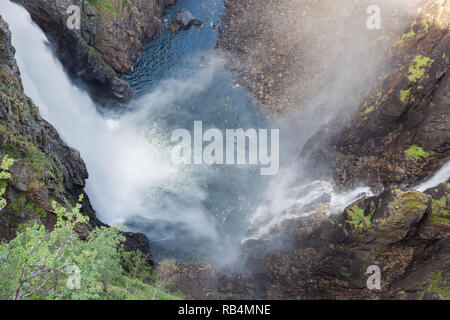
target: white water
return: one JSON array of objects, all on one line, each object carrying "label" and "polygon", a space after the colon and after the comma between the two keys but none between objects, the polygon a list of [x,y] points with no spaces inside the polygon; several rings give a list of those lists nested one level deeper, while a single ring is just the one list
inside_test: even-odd
[{"label": "white water", "polygon": [[374,196],[369,187],[358,187],[353,190],[342,193],[337,192],[331,182],[318,180],[304,184],[298,183],[296,174],[294,173],[299,171],[292,168],[284,169],[271,183],[268,190],[265,202],[258,206],[250,220],[250,235],[241,242],[253,239],[259,239],[263,237],[276,227],[287,220],[310,215],[314,213],[337,214],[343,212],[344,209],[355,201],[364,197]]},{"label": "white water", "polygon": [[447,182],[450,178],[450,161],[449,161],[439,170],[429,179],[422,183],[416,187],[414,189],[418,191],[423,192],[430,188],[434,187],[442,183]]},{"label": "white water", "polygon": [[[27,12],[18,5],[2,0],[0,4],[0,13],[9,24],[13,35],[13,44],[17,50],[16,56],[22,75],[25,91],[39,107],[44,118],[54,125],[67,143],[79,150],[86,163],[90,176],[87,182],[87,191],[100,219],[108,224],[123,223],[132,218],[138,225],[156,220],[182,225],[181,229],[215,248],[220,244],[226,246],[226,239],[220,238],[216,225],[203,204],[208,196],[203,185],[203,176],[216,174],[213,169],[202,168],[202,172],[189,169],[181,169],[171,165],[169,143],[158,127],[149,125],[147,120],[157,112],[160,118],[171,117],[174,111],[171,106],[193,95],[201,94],[212,83],[214,74],[223,66],[223,62],[215,60],[192,75],[196,81],[171,80],[162,84],[151,93],[134,102],[135,110],[119,119],[102,117],[87,94],[73,85],[52,53],[45,35],[31,20]],[[247,239],[259,238],[284,221],[316,212],[337,213],[361,197],[373,195],[368,187],[361,187],[346,193],[336,192],[332,184],[326,181],[316,181],[303,184],[299,182],[299,168],[287,168],[280,171],[279,175],[273,179],[266,193],[266,201],[260,204],[249,219],[250,229]],[[449,178],[450,165],[448,164],[431,179],[418,187],[421,191]],[[229,262],[234,258],[233,252],[217,250],[215,258]],[[224,176],[221,183],[253,183],[249,181],[235,181]],[[180,108],[176,111],[177,117],[184,117],[185,110]],[[318,210],[317,204],[327,207]],[[219,201],[230,201],[224,197]],[[167,197],[168,192],[175,196]]]},{"label": "white water", "polygon": [[[223,61],[214,60],[194,74],[195,81],[170,80],[163,83],[153,91],[133,103],[135,110],[120,118],[108,118],[101,116],[88,95],[72,84],[59,61],[55,57],[43,32],[32,21],[28,13],[18,5],[3,0],[0,4],[0,12],[9,25],[13,35],[12,39],[26,94],[38,105],[42,116],[54,126],[69,145],[80,151],[90,174],[86,189],[99,218],[109,224],[124,223],[131,219],[134,223],[144,225],[152,221],[163,221],[182,226],[179,232],[187,232],[213,246],[227,246],[227,239],[219,239],[217,228],[203,204],[207,196],[202,185],[204,176],[216,174],[213,169],[202,168],[202,172],[190,169],[180,169],[171,165],[169,142],[161,133],[157,125],[149,125],[148,120],[155,113],[161,118],[170,117],[174,111],[170,106],[208,89],[217,70],[223,66]],[[312,213],[302,210],[325,194],[331,195],[331,205],[339,210],[352,202],[363,193],[368,194],[368,189],[356,190],[349,194],[341,195],[334,193],[331,183],[319,181],[298,188],[289,170],[284,170],[272,182],[267,193],[269,199],[257,208],[250,220],[251,238],[262,236],[284,220]],[[236,257],[234,250],[216,251],[217,259],[229,262]],[[178,107],[177,116],[182,118],[184,110]],[[253,182],[247,181],[230,181],[234,184]],[[168,192],[174,196],[167,197]],[[228,236],[234,237],[231,231]],[[163,237],[158,241],[166,241]]]},{"label": "white water", "polygon": [[[374,195],[369,187],[358,187],[347,192],[341,193],[336,191],[332,183],[325,181],[314,181],[306,184],[298,183],[298,172],[302,170],[295,166],[287,169],[283,169],[277,177],[272,180],[268,190],[265,202],[258,206],[250,220],[250,235],[243,240],[243,242],[253,239],[259,239],[287,220],[309,215],[317,212],[329,214],[339,214],[347,207],[359,199],[365,197],[369,197]],[[448,162],[430,178],[414,188],[416,190],[421,192],[445,182],[450,179],[450,162]]]},{"label": "white water", "polygon": [[[54,126],[69,145],[79,150],[87,166],[90,176],[87,182],[87,191],[100,219],[109,224],[123,223],[129,216],[156,214],[163,220],[177,220],[198,236],[213,239],[217,237],[214,225],[209,221],[200,205],[183,211],[183,215],[175,213],[181,208],[175,206],[164,213],[149,213],[144,205],[145,191],[156,185],[174,188],[175,181],[185,174],[171,164],[168,143],[156,134],[149,136],[138,131],[136,123],[144,113],[149,114],[154,107],[164,108],[168,95],[162,96],[160,90],[148,97],[144,102],[151,102],[145,110],[119,120],[108,119],[103,117],[97,112],[96,107],[87,94],[72,84],[60,63],[53,55],[45,35],[32,21],[28,13],[21,7],[8,1],[1,0],[0,12],[12,31],[12,39],[26,94],[38,105],[42,116]],[[173,83],[172,99],[182,96],[188,98],[190,94],[200,91],[210,82],[215,67],[212,63],[210,68],[198,75],[197,81],[189,86],[181,81]],[[204,196],[199,188],[194,183],[178,184],[178,187],[190,198],[200,203]]]}]

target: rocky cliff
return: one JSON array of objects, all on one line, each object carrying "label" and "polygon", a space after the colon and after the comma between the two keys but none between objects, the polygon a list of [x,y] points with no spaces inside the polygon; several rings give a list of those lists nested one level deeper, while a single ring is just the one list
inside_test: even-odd
[{"label": "rocky cliff", "polygon": [[[449,28],[450,2],[445,0],[401,1],[383,1],[382,29],[374,31],[366,28],[366,9],[372,2],[348,0],[311,3],[305,0],[273,1],[261,3],[257,1],[226,0],[228,11],[225,17],[218,45],[225,53],[230,67],[239,82],[248,88],[269,109],[295,119],[291,129],[296,132],[295,126],[307,127],[307,123],[325,115],[331,119],[316,132],[306,145],[300,142],[298,153],[310,163],[309,170],[317,178],[333,177],[338,186],[349,188],[362,182],[380,191],[384,187],[411,186],[431,175],[450,159],[449,79],[448,75],[450,47]],[[301,135],[312,134],[301,131]]]},{"label": "rocky cliff", "polygon": [[[17,227],[25,222],[37,219],[43,221],[47,227],[51,227],[56,220],[51,203],[52,199],[65,206],[74,206],[80,194],[84,194],[85,181],[89,177],[86,167],[78,152],[66,145],[53,127],[40,116],[38,108],[24,93],[19,70],[14,57],[15,51],[11,44],[11,34],[6,23],[0,18],[0,159],[6,155],[16,160],[10,169],[11,179],[6,181],[1,181],[2,187],[6,187],[5,197],[8,205],[0,212],[0,239],[10,239],[14,237]],[[127,233],[125,247],[130,250],[140,249],[148,257],[148,261],[152,263],[148,240],[143,235]],[[82,204],[82,212],[90,218],[90,228],[103,225],[97,218],[86,194]],[[84,233],[83,230],[79,230],[82,237]]]},{"label": "rocky cliff", "polygon": [[[128,101],[133,95],[132,91],[128,84],[119,78],[120,74],[131,72],[137,55],[142,47],[142,40],[156,36],[161,32],[163,26],[160,19],[165,6],[173,4],[175,0],[49,0],[45,1],[35,0],[13,0],[26,8],[34,20],[54,43],[59,58],[73,77],[78,77],[87,82],[93,90],[93,98],[104,100],[112,97],[124,102]],[[81,10],[81,30],[70,30],[67,26],[67,22],[70,15],[67,10],[70,5],[77,5]]]},{"label": "rocky cliff", "polygon": [[409,12],[404,8],[409,1],[403,1],[404,5],[394,5],[397,1],[382,0],[377,3],[383,10],[382,30],[370,30],[366,27],[367,9],[373,2],[365,0],[311,1],[305,0],[269,1],[247,0],[224,0],[227,9],[220,31],[218,46],[224,53],[228,61],[227,65],[232,70],[238,81],[257,97],[264,107],[278,113],[297,111],[311,103],[311,97],[320,93],[320,88],[326,91],[322,94],[332,96],[332,88],[326,89],[332,81],[355,81],[364,82],[364,75],[371,76],[374,72],[373,67],[378,66],[377,59],[382,58],[387,40],[395,35],[407,19]]},{"label": "rocky cliff", "polygon": [[[377,299],[450,299],[449,287],[450,275],[450,221],[449,217],[450,201],[450,183],[444,183],[423,193],[415,191],[405,191],[398,189],[388,189],[379,196],[363,199],[351,205],[340,215],[329,216],[318,214],[288,221],[263,239],[246,243],[240,266],[222,270],[190,264],[182,267],[177,283],[178,287],[197,299]],[[370,290],[367,285],[369,275],[367,271],[369,266],[380,267],[381,288]]]},{"label": "rocky cliff", "polygon": [[450,99],[448,93],[450,88],[449,71],[450,36],[449,29],[450,5],[447,1],[447,7],[435,1],[426,1],[422,11],[410,21],[410,26],[393,42],[386,59],[388,67],[380,74],[371,93],[351,116],[349,121],[338,117],[323,127],[307,144],[302,153],[313,162],[319,161],[328,163],[332,174],[338,184],[347,187],[362,181],[374,187],[411,186],[433,174],[445,163],[450,160]]},{"label": "rocky cliff", "polygon": [[[407,189],[428,177],[450,159],[450,111],[448,70],[450,49],[449,28],[449,1],[426,0],[419,3],[405,29],[398,33],[388,31],[369,39],[369,48],[383,47],[384,66],[374,72],[373,83],[363,84],[371,90],[360,105],[357,99],[349,99],[348,108],[333,118],[316,133],[299,152],[316,178],[334,177],[337,185],[349,188],[363,181],[380,191],[380,195],[361,199],[351,205],[340,215],[317,214],[284,222],[261,240],[245,242],[240,265],[225,270],[188,264],[179,272],[178,287],[197,298],[316,299],[449,299],[450,263],[450,219],[450,181],[422,192]],[[277,7],[276,15],[290,17],[290,5],[301,2],[306,16],[313,5],[308,1],[265,2],[263,9],[256,1],[227,0],[228,8],[219,44],[238,80],[256,95],[268,108],[278,112],[281,106],[301,115],[302,101],[315,94],[312,88],[330,80],[325,68],[305,65],[305,57],[301,55],[297,61],[288,54],[300,53],[287,42],[280,47],[273,28],[268,24],[266,8]],[[381,289],[369,290],[367,268],[374,265],[379,266],[381,275]],[[333,55],[332,62],[347,60],[347,50],[332,47],[323,54]],[[289,91],[290,81],[302,81],[300,88],[305,91],[300,96]],[[362,93],[350,89],[345,95],[354,97]],[[300,66],[308,73],[297,75]],[[360,66],[353,56],[348,60]],[[332,14],[324,12],[323,19]],[[368,70],[361,66],[361,72]]]}]

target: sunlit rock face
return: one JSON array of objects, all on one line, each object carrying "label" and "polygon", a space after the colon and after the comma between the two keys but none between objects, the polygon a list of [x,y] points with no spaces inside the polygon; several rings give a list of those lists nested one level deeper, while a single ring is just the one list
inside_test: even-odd
[{"label": "sunlit rock face", "polygon": [[411,24],[404,29],[401,35],[393,39],[386,56],[386,62],[376,81],[372,83],[372,90],[351,116],[343,115],[321,129],[307,144],[304,150],[311,160],[318,159],[329,163],[336,181],[341,185],[347,186],[363,181],[373,187],[406,186],[410,187],[431,176],[449,160],[450,122],[449,109],[450,101],[448,95],[450,84],[448,70],[450,64],[448,54],[450,49],[449,16],[448,7],[444,7],[435,1],[424,1],[419,13],[412,16],[409,20]]},{"label": "sunlit rock face", "polygon": [[[174,0],[163,0],[147,1],[133,0],[109,2],[57,0],[53,1],[27,0],[15,0],[26,8],[34,20],[57,46],[57,53],[66,68],[76,77],[80,77],[94,87],[93,97],[100,95],[106,99],[110,98],[124,102],[129,101],[134,94],[128,84],[119,78],[119,74],[131,72],[137,55],[142,48],[141,40],[158,36],[162,29],[162,23],[160,19],[165,6],[173,4]],[[77,30],[70,30],[67,25],[67,21],[70,15],[67,11],[70,5],[79,5],[81,16],[81,28]]]}]

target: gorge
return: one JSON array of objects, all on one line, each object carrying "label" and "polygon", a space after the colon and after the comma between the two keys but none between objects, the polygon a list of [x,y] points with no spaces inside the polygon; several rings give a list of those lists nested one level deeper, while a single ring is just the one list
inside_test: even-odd
[{"label": "gorge", "polygon": [[[132,37],[126,50],[108,51],[110,38],[102,22],[81,32],[81,37],[93,48],[88,58],[107,64],[113,71],[102,77],[81,53],[69,63],[66,39],[73,39],[52,22],[61,18],[42,18],[35,9],[37,0],[19,1],[27,10],[7,0],[1,0],[0,15],[8,23],[25,94],[34,102],[43,118],[55,127],[61,138],[57,145],[69,145],[80,152],[68,151],[72,162],[82,159],[87,163],[66,165],[79,173],[66,175],[64,188],[76,198],[85,186],[91,205],[85,203],[96,224],[124,224],[138,239],[131,247],[146,247],[142,234],[148,238],[154,259],[176,258],[181,268],[176,285],[192,298],[346,299],[415,298],[446,298],[433,285],[434,275],[440,272],[442,284],[448,283],[449,228],[447,215],[449,204],[449,62],[448,1],[415,1],[413,12],[396,8],[400,23],[389,27],[390,40],[365,34],[359,37],[349,34],[336,41],[329,56],[319,47],[312,47],[308,56],[303,48],[299,54],[307,65],[317,50],[322,52],[311,65],[298,67],[288,61],[296,49],[285,43],[267,42],[267,48],[253,43],[255,34],[274,37],[292,17],[279,23],[280,30],[270,24],[273,5],[278,11],[292,3],[312,10],[311,18],[323,11],[306,1],[293,1],[283,5],[270,2],[266,6],[249,1],[230,0],[220,1],[180,0],[163,11],[160,5],[143,35]],[[194,121],[202,121],[204,129],[280,129],[280,172],[274,177],[261,176],[258,168],[250,166],[176,166],[170,161],[173,144],[171,133],[178,128],[191,128]],[[189,9],[204,25],[173,35],[166,27],[180,8]],[[379,293],[365,289],[365,269],[372,264],[381,265],[385,285]],[[424,71],[414,82],[407,79],[419,64]],[[92,8],[83,1],[84,14],[93,19]],[[280,61],[272,46],[286,50]],[[65,1],[54,1],[58,8],[65,6]],[[156,1],[163,6],[171,1]],[[94,42],[97,34],[103,42]],[[92,98],[98,91],[101,99]]]}]

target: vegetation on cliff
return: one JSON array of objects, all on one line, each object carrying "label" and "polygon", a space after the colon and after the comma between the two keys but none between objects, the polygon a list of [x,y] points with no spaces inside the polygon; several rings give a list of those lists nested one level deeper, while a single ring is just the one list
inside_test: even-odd
[{"label": "vegetation on cliff", "polygon": [[[388,299],[448,299],[449,255],[449,184],[445,183],[423,193],[399,188],[405,183],[411,185],[431,174],[448,158],[448,56],[448,31],[439,23],[420,15],[421,23],[414,22],[399,41],[393,42],[389,56],[391,67],[381,75],[370,98],[364,104],[356,103],[359,108],[345,132],[326,131],[331,137],[326,149],[317,139],[311,143],[321,150],[320,156],[333,160],[332,166],[337,182],[347,186],[362,179],[373,186],[383,185],[384,190],[380,195],[362,199],[346,208],[339,217],[316,214],[284,223],[267,238],[244,244],[251,254],[245,257],[246,274],[215,273],[206,268],[197,268],[177,281],[190,293],[204,285],[197,297],[269,298]],[[6,240],[0,244],[0,299],[177,299],[171,280],[179,270],[172,261],[162,261],[153,270],[141,251],[125,251],[125,235],[118,227],[107,227],[96,220],[87,200],[89,219],[81,213],[83,198],[75,199],[83,190],[87,172],[77,152],[65,146],[51,126],[40,118],[36,108],[24,95],[14,72],[17,68],[11,65],[1,74],[0,95],[2,106],[0,117],[6,121],[0,128],[0,155],[4,156],[0,180],[0,234]],[[90,59],[111,59],[114,70],[125,68],[131,51],[114,48],[108,52],[101,50],[112,42],[101,36],[102,31],[109,37],[116,35],[110,27],[134,9],[132,0],[118,1],[120,8],[105,0],[86,0],[84,10],[89,19],[103,19],[100,30],[97,23],[90,25],[81,38]],[[251,68],[245,72],[254,77],[262,102],[266,96],[264,88],[275,88],[273,79],[264,80],[271,65],[266,68]],[[383,285],[381,291],[367,291],[366,286],[366,266],[375,264],[382,267]],[[270,75],[284,80],[288,65],[282,73]],[[283,247],[272,250],[277,243],[282,243]],[[18,159],[13,164],[9,156]],[[379,45],[377,38],[371,45]]]},{"label": "vegetation on cliff", "polygon": [[25,95],[11,40],[11,34],[6,23],[0,17],[0,210],[0,299],[178,299],[178,294],[171,293],[170,277],[158,267],[154,270],[148,242],[145,236],[106,226],[98,220],[87,196],[81,197],[88,174],[79,152],[67,146],[53,127],[40,116],[37,106]]},{"label": "vegetation on cliff", "polygon": [[11,174],[7,171],[12,165],[14,161],[13,159],[9,159],[7,155],[2,159],[0,167],[0,211],[3,210],[6,205],[6,199],[3,198],[4,193],[5,194],[7,182],[5,181],[11,178]]},{"label": "vegetation on cliff", "polygon": [[69,210],[53,202],[54,213],[58,219],[51,231],[38,221],[31,221],[18,228],[20,230],[12,240],[0,243],[0,299],[11,299],[15,300],[32,299],[176,299],[180,297],[171,287],[170,276],[176,269],[171,262],[162,262],[163,267],[153,271],[139,251],[133,252],[125,251],[122,244],[126,239],[117,227],[99,227],[90,231],[85,241],[81,240],[77,231],[90,220],[80,213],[82,196],[78,204]]}]

